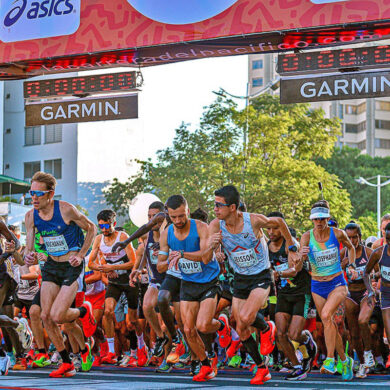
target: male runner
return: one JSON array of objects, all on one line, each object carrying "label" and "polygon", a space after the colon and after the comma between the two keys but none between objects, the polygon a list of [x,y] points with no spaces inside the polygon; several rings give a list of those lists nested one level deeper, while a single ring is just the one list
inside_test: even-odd
[{"label": "male runner", "polygon": [[[29,266],[36,264],[37,258],[34,245],[35,239],[35,228],[40,233],[43,239],[49,256],[42,270],[41,304],[42,308],[42,317],[46,331],[61,357],[63,362],[58,369],[50,373],[50,377],[67,377],[76,375],[75,368],[66,349],[58,324],[69,323],[79,318],[83,325],[84,334],[88,337],[93,334],[96,328],[96,323],[93,317],[90,303],[85,303],[79,308],[71,308],[79,286],[78,279],[84,268],[84,258],[96,234],[96,226],[72,205],[66,202],[54,200],[56,181],[52,175],[42,172],[36,172],[32,179],[30,193],[33,203],[33,209],[27,212],[25,218],[25,224],[27,232],[25,262]],[[89,344],[84,342],[84,336],[79,326],[78,331],[73,333],[78,340],[79,345],[85,345],[81,352],[86,371],[92,365],[92,356]],[[87,232],[85,239],[82,230]]]},{"label": "male runner", "polygon": [[[227,325],[221,321],[214,319],[219,289],[218,276],[220,271],[218,262],[211,256],[204,261],[202,254],[208,247],[208,229],[206,224],[198,220],[189,219],[189,211],[186,199],[181,195],[174,195],[168,198],[166,205],[169,216],[172,223],[161,235],[160,241],[159,264],[165,263],[171,269],[180,269],[182,277],[180,296],[180,308],[186,336],[190,347],[201,361],[202,365],[200,372],[193,377],[193,381],[206,381],[212,379],[216,374],[217,357],[214,353],[212,367],[206,353],[205,346],[198,332],[208,334],[214,333]],[[209,349],[207,353],[213,353]]]},{"label": "male runner", "polygon": [[[253,326],[261,331],[261,353],[264,357],[273,351],[276,330],[273,322],[266,322],[259,310],[266,305],[272,283],[268,250],[262,228],[279,228],[288,248],[294,249],[294,244],[289,230],[282,218],[269,219],[263,215],[238,212],[240,197],[238,190],[232,184],[221,188],[215,192],[215,206],[214,210],[217,218],[211,222],[209,229],[210,243],[205,253],[210,259],[213,253],[220,245],[228,255],[229,261],[234,270],[232,311],[237,323],[236,329],[244,346],[254,361],[257,367],[256,376],[251,380],[251,384],[262,384],[272,378],[259,352],[257,343],[251,334],[250,326]],[[300,260],[294,251],[290,255],[294,264]]]}]

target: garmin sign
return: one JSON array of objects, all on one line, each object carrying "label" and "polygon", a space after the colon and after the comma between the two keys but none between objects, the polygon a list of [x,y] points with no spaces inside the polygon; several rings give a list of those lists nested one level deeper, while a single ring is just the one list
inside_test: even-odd
[{"label": "garmin sign", "polygon": [[92,98],[68,100],[40,103],[26,104],[26,126],[35,126],[51,124],[86,122],[101,121],[121,119],[129,119],[138,118],[138,95],[129,95],[125,96],[120,96],[105,98]]},{"label": "garmin sign", "polygon": [[39,1],[27,0],[2,0],[0,10],[1,29],[0,30],[0,39],[4,42],[12,42],[74,34],[79,27],[80,23],[80,0],[43,0]]},{"label": "garmin sign", "polygon": [[283,104],[306,102],[358,99],[374,97],[381,97],[390,96],[390,76],[388,71],[382,72],[356,72],[335,74],[326,76],[307,76],[284,78],[281,80],[280,91],[280,102]]}]

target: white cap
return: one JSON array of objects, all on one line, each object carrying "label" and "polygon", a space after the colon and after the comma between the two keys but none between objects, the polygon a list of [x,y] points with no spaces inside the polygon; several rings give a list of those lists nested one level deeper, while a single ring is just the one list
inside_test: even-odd
[{"label": "white cap", "polygon": [[378,238],[375,236],[369,236],[365,241],[365,243],[366,245],[370,243],[374,243]]},{"label": "white cap", "polygon": [[322,218],[330,218],[330,211],[328,208],[322,207],[316,207],[312,209],[311,210],[310,219],[313,220],[313,219]]}]

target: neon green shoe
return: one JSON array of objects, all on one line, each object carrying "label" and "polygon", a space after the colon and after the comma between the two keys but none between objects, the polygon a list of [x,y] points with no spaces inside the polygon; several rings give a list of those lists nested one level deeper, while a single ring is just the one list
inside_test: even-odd
[{"label": "neon green shoe", "polygon": [[321,373],[330,374],[335,374],[336,372],[336,367],[335,363],[334,358],[327,358],[323,363],[323,364],[320,370]]},{"label": "neon green shoe", "polygon": [[354,362],[353,358],[347,356],[347,360],[343,365],[342,363],[343,369],[342,376],[342,380],[349,381],[353,379],[353,368]]},{"label": "neon green shoe", "polygon": [[237,355],[234,355],[230,360],[228,364],[228,366],[234,368],[238,368],[240,365],[242,361],[242,360],[241,356]]},{"label": "neon green shoe", "polygon": [[91,353],[91,348],[89,344],[90,343],[87,343],[85,344],[87,349],[85,353],[81,355],[82,364],[81,362],[81,368],[83,372],[87,372],[91,370],[94,360],[94,359]]},{"label": "neon green shoe", "polygon": [[35,368],[40,367],[38,368],[42,368],[50,365],[51,364],[50,357],[45,353],[38,353],[40,354],[36,355],[32,363],[32,367]]},{"label": "neon green shoe", "polygon": [[343,371],[343,364],[340,358],[338,358],[337,365],[336,364],[336,369],[338,373],[338,374],[342,375]]}]

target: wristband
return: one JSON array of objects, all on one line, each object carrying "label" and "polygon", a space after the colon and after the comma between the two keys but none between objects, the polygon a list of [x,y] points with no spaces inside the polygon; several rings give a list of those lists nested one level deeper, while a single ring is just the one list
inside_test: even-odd
[{"label": "wristband", "polygon": [[163,251],[160,250],[158,254],[160,255],[167,256],[169,255],[169,252]]}]

